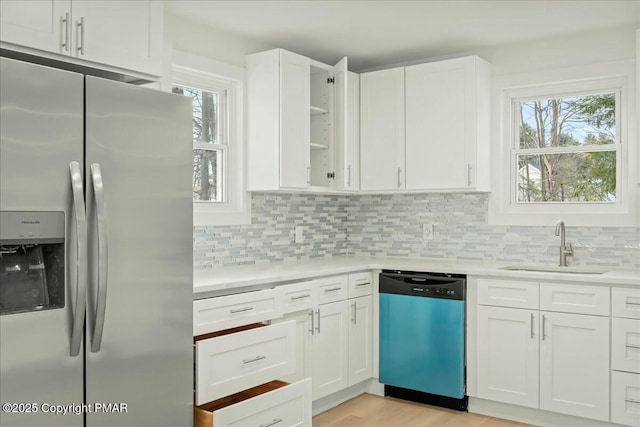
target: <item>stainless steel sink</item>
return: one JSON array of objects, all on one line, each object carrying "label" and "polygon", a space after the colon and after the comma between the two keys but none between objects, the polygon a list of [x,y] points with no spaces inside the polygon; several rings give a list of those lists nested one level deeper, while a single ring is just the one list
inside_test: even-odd
[{"label": "stainless steel sink", "polygon": [[557,273],[587,274],[602,274],[607,272],[609,270],[588,267],[574,266],[565,267],[563,266],[535,265],[511,265],[498,268],[503,270],[518,271],[544,272]]}]

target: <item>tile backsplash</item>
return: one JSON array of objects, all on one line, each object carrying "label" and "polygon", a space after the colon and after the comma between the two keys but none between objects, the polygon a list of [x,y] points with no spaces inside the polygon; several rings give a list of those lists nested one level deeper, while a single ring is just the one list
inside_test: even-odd
[{"label": "tile backsplash", "polygon": [[[255,264],[347,255],[366,256],[398,256],[505,262],[556,263],[558,258],[559,238],[554,235],[555,223],[545,227],[505,226],[491,226],[487,224],[487,194],[459,194],[336,195],[265,193],[253,193],[252,198],[252,221],[251,225],[194,227],[194,269],[204,269],[224,265]],[[628,227],[572,227],[569,222],[566,229],[567,241],[573,245],[574,256],[569,258],[569,264],[640,268],[640,228]],[[423,240],[423,223],[434,223],[433,240]],[[295,243],[294,226],[302,226],[303,241]]]}]

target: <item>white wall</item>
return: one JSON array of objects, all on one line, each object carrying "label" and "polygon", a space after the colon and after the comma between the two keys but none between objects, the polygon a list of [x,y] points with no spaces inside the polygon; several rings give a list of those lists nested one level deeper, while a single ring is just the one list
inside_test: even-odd
[{"label": "white wall", "polygon": [[169,13],[165,10],[165,44],[166,48],[180,51],[212,59],[232,65],[244,67],[244,57],[248,54],[270,49],[276,47],[268,45],[260,41],[241,38],[229,33],[212,28],[199,22]]}]

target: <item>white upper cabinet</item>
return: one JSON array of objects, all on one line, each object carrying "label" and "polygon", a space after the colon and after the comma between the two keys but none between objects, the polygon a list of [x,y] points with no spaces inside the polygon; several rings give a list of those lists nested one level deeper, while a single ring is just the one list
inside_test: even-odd
[{"label": "white upper cabinet", "polygon": [[360,76],[347,70],[347,59],[345,58],[335,66],[335,118],[336,174],[335,179],[337,189],[348,190],[358,190],[360,185],[359,141],[360,137]]},{"label": "white upper cabinet", "polygon": [[489,190],[489,151],[490,147],[489,122],[490,77],[489,64],[476,56],[467,57],[406,67],[406,190]]},{"label": "white upper cabinet", "polygon": [[395,190],[404,188],[405,142],[404,105],[405,99],[404,76],[404,68],[393,69],[364,73],[360,75],[361,89],[361,105],[360,176],[361,180],[360,184],[361,190]]},{"label": "white upper cabinet", "polygon": [[163,3],[149,0],[139,1],[89,1],[83,0],[61,1],[7,1],[3,0],[0,5],[2,47],[23,52],[100,69],[145,77],[157,77],[162,74],[163,58]]},{"label": "white upper cabinet", "polygon": [[71,0],[9,1],[2,0],[0,4],[0,41],[26,46],[37,49],[69,55],[71,51],[68,32],[70,20]]},{"label": "white upper cabinet", "polygon": [[361,74],[361,190],[458,191],[489,191],[490,187],[490,116],[490,64],[475,56]]},{"label": "white upper cabinet", "polygon": [[353,155],[353,144],[357,144],[357,132],[352,129],[358,125],[352,118],[357,107],[351,98],[358,85],[357,76],[347,71],[347,58],[343,58],[337,65],[330,66],[282,49],[276,49],[246,56],[247,76],[248,190],[254,191],[320,188],[325,189],[348,189],[358,182],[348,176],[356,171],[357,159]]}]

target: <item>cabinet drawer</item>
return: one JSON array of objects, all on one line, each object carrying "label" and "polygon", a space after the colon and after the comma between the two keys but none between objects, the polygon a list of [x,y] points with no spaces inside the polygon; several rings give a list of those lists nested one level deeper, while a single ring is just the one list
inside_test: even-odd
[{"label": "cabinet drawer", "polygon": [[539,305],[539,296],[538,298],[539,287],[538,283],[534,282],[511,280],[487,279],[477,279],[478,293],[478,304],[517,308],[538,309]]},{"label": "cabinet drawer", "polygon": [[201,406],[194,407],[194,427],[200,427],[242,427],[271,426],[278,427],[311,426],[311,379],[308,378],[289,385],[281,381],[274,381]]},{"label": "cabinet drawer", "polygon": [[640,374],[613,371],[611,379],[611,422],[637,427],[640,426]]},{"label": "cabinet drawer", "polygon": [[295,322],[291,321],[283,323],[259,327],[243,331],[196,341],[196,353],[195,357],[196,369],[196,404],[200,405],[207,402],[256,386],[293,373],[296,367]]},{"label": "cabinet drawer", "polygon": [[315,281],[307,281],[303,282],[280,286],[275,289],[280,293],[283,307],[283,314],[286,314],[299,311],[311,309],[315,304],[317,290]]},{"label": "cabinet drawer", "polygon": [[609,287],[599,286],[570,285],[551,283],[540,283],[540,309],[549,311],[608,316],[611,309],[609,309],[610,295]]},{"label": "cabinet drawer", "polygon": [[315,281],[318,293],[318,304],[323,304],[343,300],[347,299],[348,278],[345,274],[340,276],[334,276],[313,280]]},{"label": "cabinet drawer", "polygon": [[640,373],[640,319],[612,318],[612,369],[631,372]]},{"label": "cabinet drawer", "polygon": [[612,316],[618,317],[635,318],[640,319],[640,289],[620,288],[614,287],[612,290],[612,299],[611,304]]},{"label": "cabinet drawer", "polygon": [[193,302],[194,330],[194,336],[227,329],[243,325],[274,319],[282,316],[282,307],[281,300],[275,289],[264,290],[233,295],[198,300]]},{"label": "cabinet drawer", "polygon": [[373,290],[373,272],[362,272],[360,273],[354,273],[348,275],[348,298],[353,298],[362,296],[371,295]]}]

